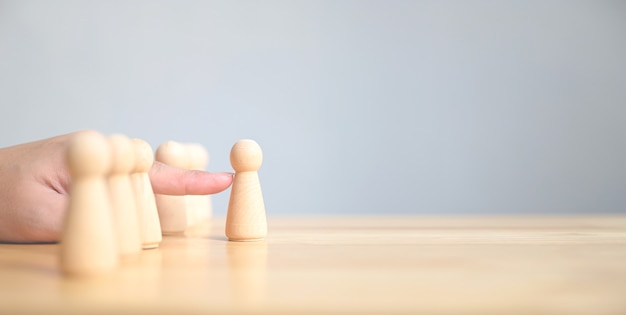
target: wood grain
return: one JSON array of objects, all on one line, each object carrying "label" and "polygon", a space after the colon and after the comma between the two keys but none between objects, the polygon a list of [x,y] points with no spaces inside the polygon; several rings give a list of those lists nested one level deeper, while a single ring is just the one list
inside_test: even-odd
[{"label": "wood grain", "polygon": [[63,277],[57,265],[58,245],[22,245],[0,244],[0,314],[77,314],[81,313],[186,314],[347,314],[626,314],[626,216],[462,217],[306,217],[270,218],[268,238],[259,242],[228,242],[224,235],[224,218],[217,218],[188,230],[185,236],[165,236],[159,248],[142,252],[138,261],[124,264],[112,274],[102,278],[79,279]]}]

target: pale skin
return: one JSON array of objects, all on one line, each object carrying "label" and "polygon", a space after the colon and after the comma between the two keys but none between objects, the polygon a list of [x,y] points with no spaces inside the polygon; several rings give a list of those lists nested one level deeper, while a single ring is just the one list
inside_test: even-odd
[{"label": "pale skin", "polygon": [[[65,154],[69,141],[74,133],[0,149],[0,242],[19,243],[57,242],[60,237],[71,179],[65,161]],[[218,173],[184,170],[155,162],[149,172],[151,183],[155,193],[173,195],[201,195],[218,193],[229,187],[233,179],[233,173]]]}]

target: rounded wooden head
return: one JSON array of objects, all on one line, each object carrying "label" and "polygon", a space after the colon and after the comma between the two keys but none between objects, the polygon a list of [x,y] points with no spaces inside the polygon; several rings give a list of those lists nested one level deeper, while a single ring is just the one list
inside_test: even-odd
[{"label": "rounded wooden head", "polygon": [[155,159],[158,161],[168,165],[183,168],[187,168],[189,158],[186,149],[185,145],[177,142],[172,141],[168,141],[161,144],[157,149],[155,155]]},{"label": "rounded wooden head", "polygon": [[132,139],[134,146],[135,150],[135,154],[136,160],[134,172],[148,172],[152,166],[154,162],[154,157],[153,153],[152,148],[149,143],[141,139]]},{"label": "rounded wooden head", "polygon": [[73,136],[68,147],[67,156],[68,167],[72,176],[75,177],[104,176],[110,171],[111,163],[111,151],[109,143],[103,135],[95,131],[82,131]]},{"label": "rounded wooden head", "polygon": [[233,146],[231,150],[230,157],[230,161],[233,168],[236,172],[257,171],[260,167],[262,163],[263,157],[262,151],[259,145],[254,140],[244,139],[236,142]]},{"label": "rounded wooden head", "polygon": [[135,149],[133,143],[127,136],[120,134],[115,134],[108,137],[108,139],[112,150],[112,166],[111,173],[115,174],[126,173],[130,173],[135,167],[136,162],[135,155]]},{"label": "rounded wooden head", "polygon": [[196,170],[204,170],[207,166],[209,162],[209,154],[207,150],[203,145],[199,144],[192,143],[187,145],[189,160],[188,168]]}]

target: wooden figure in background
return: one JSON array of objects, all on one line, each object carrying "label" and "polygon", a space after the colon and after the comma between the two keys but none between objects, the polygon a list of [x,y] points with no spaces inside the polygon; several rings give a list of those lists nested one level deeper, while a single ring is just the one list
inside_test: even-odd
[{"label": "wooden figure in background", "polygon": [[142,245],[136,200],[130,175],[136,165],[135,150],[133,142],[126,135],[117,134],[109,136],[112,153],[113,164],[109,180],[109,186],[111,203],[113,212],[114,223],[116,230],[118,249],[122,259],[132,258],[141,251]]},{"label": "wooden figure in background", "polygon": [[[199,223],[210,219],[212,215],[212,207],[211,200],[209,195],[187,195],[188,202],[187,209],[187,218],[188,226],[192,226]],[[200,144],[190,143],[192,144],[187,144],[188,160],[188,169],[193,170],[206,170],[209,160],[209,154],[206,148]]]},{"label": "wooden figure in background", "polygon": [[[188,200],[187,196],[177,196],[156,194],[156,201],[162,234],[168,234],[183,233],[187,226]],[[165,164],[176,167],[186,169],[188,165],[188,155],[185,145],[172,141],[168,141],[158,146],[155,156],[156,160]]]},{"label": "wooden figure in background", "polygon": [[143,140],[139,139],[133,139],[135,150],[136,163],[135,168],[131,174],[131,181],[132,181],[138,209],[140,230],[142,242],[142,248],[145,249],[157,248],[162,240],[161,230],[155,198],[148,173],[154,161],[154,156],[151,146]]}]

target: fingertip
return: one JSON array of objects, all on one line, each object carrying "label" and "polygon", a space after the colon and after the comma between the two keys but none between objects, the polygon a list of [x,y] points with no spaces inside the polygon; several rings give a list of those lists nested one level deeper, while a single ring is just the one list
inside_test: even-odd
[{"label": "fingertip", "polygon": [[191,171],[190,171],[186,180],[185,194],[196,195],[207,195],[219,193],[227,189],[232,184],[234,177],[234,173],[221,172]]},{"label": "fingertip", "polygon": [[222,172],[218,173],[212,173],[215,177],[216,182],[219,182],[220,189],[218,192],[222,191],[226,189],[231,186],[234,180],[234,178],[235,174],[230,172]]},{"label": "fingertip", "polygon": [[220,173],[229,183],[229,185],[232,184],[232,183],[234,179],[235,173],[229,172],[222,172],[224,173]]}]

